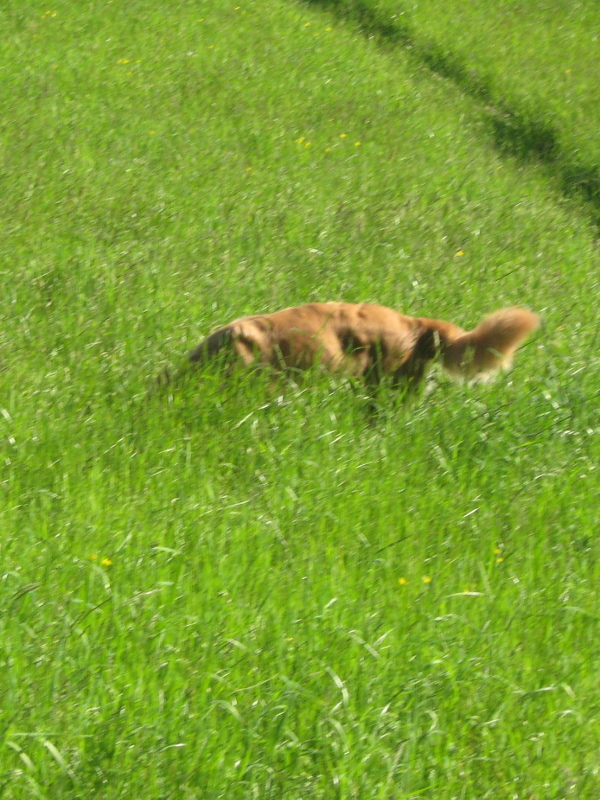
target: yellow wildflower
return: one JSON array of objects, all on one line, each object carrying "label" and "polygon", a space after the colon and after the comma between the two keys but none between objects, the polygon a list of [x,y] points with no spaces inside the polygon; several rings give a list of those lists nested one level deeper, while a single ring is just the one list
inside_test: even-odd
[{"label": "yellow wildflower", "polygon": [[432,579],[430,576],[425,575],[422,578],[423,583],[427,584],[431,583]]},{"label": "yellow wildflower", "polygon": [[111,566],[112,564],[113,563],[111,559],[105,557],[105,558],[102,559],[101,564],[104,566]]},{"label": "yellow wildflower", "polygon": [[399,585],[404,586],[408,584],[407,578],[401,577],[399,578],[398,579],[398,583]]}]

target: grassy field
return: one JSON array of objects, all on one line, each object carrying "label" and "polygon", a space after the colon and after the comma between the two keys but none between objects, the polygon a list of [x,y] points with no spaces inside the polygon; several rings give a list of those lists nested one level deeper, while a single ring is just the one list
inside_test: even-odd
[{"label": "grassy field", "polygon": [[506,0],[496,3],[472,3],[465,0],[421,0],[413,4],[399,0],[304,0],[312,5],[328,8],[340,19],[356,23],[362,32],[394,47],[404,48],[414,60],[453,83],[479,103],[491,140],[502,153],[541,164],[559,192],[583,200],[595,224],[600,227],[600,149],[595,131],[600,123],[600,97],[597,86],[597,76],[600,69],[600,14],[594,0],[566,3],[556,0],[544,4]]},{"label": "grassy field", "polygon": [[[0,188],[2,315],[0,330],[0,675],[0,798],[287,798],[596,799],[600,794],[598,650],[600,362],[597,351],[598,237],[591,194],[567,191],[547,160],[497,146],[481,96],[392,37],[366,37],[345,9],[283,0],[180,2],[167,10],[145,0],[75,3],[59,0],[50,7],[27,1],[0,9]],[[518,354],[513,372],[489,387],[456,386],[435,373],[422,399],[405,408],[384,393],[376,422],[353,390],[325,379],[273,398],[260,377],[240,375],[227,386],[211,371],[167,392],[155,391],[153,379],[211,329],[244,313],[327,299],[379,302],[413,314],[444,317],[468,328],[493,309],[518,302],[542,314],[545,326]],[[526,74],[518,101],[536,107],[565,81]],[[589,52],[589,28],[571,14],[562,23],[576,56]],[[538,60],[529,16],[513,42]],[[577,134],[592,140],[597,128],[594,114],[581,116]],[[489,57],[489,74],[503,71],[501,50]],[[561,153],[579,146],[566,128]],[[488,64],[486,47],[473,56]]]}]

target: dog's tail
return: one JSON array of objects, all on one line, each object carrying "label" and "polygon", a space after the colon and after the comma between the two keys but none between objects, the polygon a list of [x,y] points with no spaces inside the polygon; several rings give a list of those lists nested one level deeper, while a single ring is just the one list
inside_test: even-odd
[{"label": "dog's tail", "polygon": [[499,370],[509,368],[515,351],[530,333],[537,329],[540,323],[539,316],[525,309],[512,307],[497,311],[485,318],[482,323],[473,330],[466,333],[462,332],[451,335],[447,341],[443,341],[443,334],[440,330],[442,340],[441,344],[442,364],[445,370],[455,377],[484,379]]}]

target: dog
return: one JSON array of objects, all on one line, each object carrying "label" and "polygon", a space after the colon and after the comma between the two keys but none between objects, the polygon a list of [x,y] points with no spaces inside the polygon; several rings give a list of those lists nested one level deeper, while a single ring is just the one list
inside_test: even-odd
[{"label": "dog", "polygon": [[536,314],[519,307],[500,309],[487,317],[469,333],[455,324],[435,319],[407,316],[384,306],[364,303],[324,302],[298,306],[271,313],[242,317],[215,331],[187,355],[192,365],[205,364],[223,352],[247,367],[262,365],[276,372],[303,372],[317,365],[332,373],[364,379],[368,385],[377,386],[384,376],[390,376],[393,385],[414,389],[420,385],[431,363],[439,361],[444,370],[455,378],[481,380],[509,367],[516,350],[529,334],[538,328],[540,320]]}]

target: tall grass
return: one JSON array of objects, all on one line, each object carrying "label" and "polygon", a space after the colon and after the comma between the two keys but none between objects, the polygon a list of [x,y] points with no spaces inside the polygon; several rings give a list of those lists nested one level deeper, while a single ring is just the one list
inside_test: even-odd
[{"label": "tall grass", "polygon": [[415,61],[458,86],[465,93],[480,103],[490,139],[501,152],[527,162],[539,162],[560,192],[583,203],[597,227],[600,222],[600,189],[599,152],[594,131],[599,121],[596,76],[600,67],[600,50],[597,45],[599,16],[595,2],[585,2],[567,5],[505,2],[475,4],[461,1],[405,3],[400,0],[306,0],[309,4],[329,8],[338,18],[358,25],[359,30],[392,46],[405,49]]},{"label": "tall grass", "polygon": [[[576,202],[562,197],[541,167],[505,156],[489,141],[479,104],[399,50],[386,50],[316,7],[261,0],[244,5],[183,2],[168,10],[144,1],[76,6],[63,0],[50,9],[29,2],[3,9],[2,175],[1,486],[0,791],[6,798],[229,797],[316,798],[597,797],[597,686],[598,359],[595,353],[596,229]],[[513,373],[489,387],[460,386],[433,375],[421,400],[405,407],[383,392],[375,422],[358,391],[325,378],[271,395],[259,376],[239,375],[229,383],[210,371],[168,391],[157,391],[153,379],[213,327],[246,312],[336,298],[377,301],[411,313],[447,318],[468,327],[497,306],[521,302],[543,313],[546,328],[518,353]]]}]

